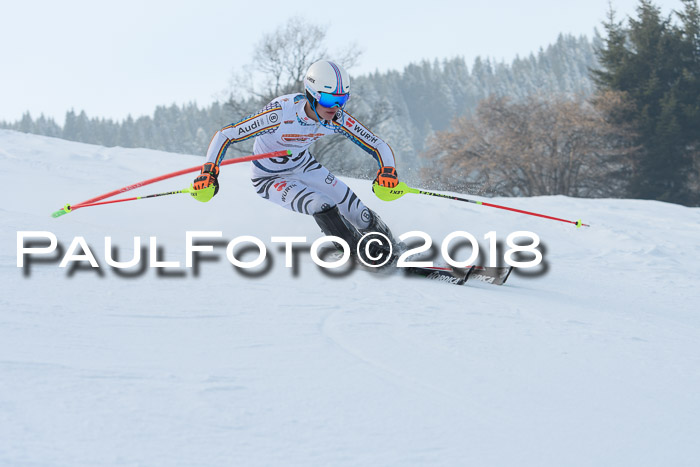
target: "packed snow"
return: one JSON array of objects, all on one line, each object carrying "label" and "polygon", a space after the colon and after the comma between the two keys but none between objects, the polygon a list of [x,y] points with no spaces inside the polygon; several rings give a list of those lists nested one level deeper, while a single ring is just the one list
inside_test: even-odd
[{"label": "packed snow", "polygon": [[[368,181],[343,178],[369,206],[378,211],[396,234],[417,230],[427,232],[437,246],[451,231],[470,231],[487,248],[484,235],[493,230],[502,242],[512,231],[532,231],[542,239],[545,265],[514,274],[500,287],[477,282],[456,286],[417,278],[357,271],[335,278],[314,264],[307,249],[299,248],[294,268],[286,268],[283,246],[270,241],[275,236],[307,237],[307,246],[322,235],[314,220],[260,199],[248,179],[248,162],[222,168],[220,193],[210,203],[200,203],[185,194],[80,209],[58,218],[50,217],[58,209],[152,177],[201,164],[203,158],[142,149],[107,148],[0,130],[0,171],[3,185],[0,317],[0,465],[192,465],[377,466],[382,465],[575,466],[700,466],[700,288],[700,209],[652,201],[563,197],[493,198],[490,202],[592,224],[586,228],[481,206],[410,194],[390,203],[375,198]],[[226,242],[243,235],[258,237],[267,247],[267,269],[246,275],[227,261]],[[24,256],[25,266],[17,268],[18,232],[52,232],[60,246],[53,254]],[[203,253],[196,268],[185,267],[187,231],[222,231],[212,253]],[[138,267],[118,271],[105,262],[105,237],[110,237],[121,262],[134,257],[134,237],[140,237],[143,256]],[[112,199],[182,189],[194,179],[192,174],[145,186]],[[87,260],[58,265],[76,237],[83,237],[100,267],[92,268]],[[156,237],[160,261],[179,262],[179,267],[149,268],[149,237]],[[243,260],[254,260],[257,252],[240,252]]]}]

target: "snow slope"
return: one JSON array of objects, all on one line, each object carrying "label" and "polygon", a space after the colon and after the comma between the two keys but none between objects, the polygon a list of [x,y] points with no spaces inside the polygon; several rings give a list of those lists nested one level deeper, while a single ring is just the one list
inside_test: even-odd
[{"label": "snow slope", "polygon": [[[531,230],[543,238],[547,271],[534,277],[514,274],[503,288],[479,284],[460,287],[397,276],[384,277],[359,270],[342,278],[327,277],[302,251],[296,273],[284,267],[284,254],[269,240],[274,236],[306,236],[309,244],[321,234],[312,219],[282,209],[259,198],[249,184],[246,164],[223,168],[220,194],[209,203],[198,203],[183,195],[81,209],[55,220],[49,215],[67,202],[76,203],[128,184],[202,163],[201,157],[119,148],[107,148],[0,130],[0,175],[5,192],[0,233],[0,465],[261,465],[696,466],[700,464],[700,321],[697,309],[700,248],[700,210],[652,201],[571,199],[562,196],[496,200],[492,202],[593,224],[588,229],[479,206],[411,194],[388,204],[373,198],[368,181],[345,179],[364,201],[379,212],[397,234],[422,229],[438,243],[451,231],[466,230],[480,239],[494,229],[501,240],[514,231]],[[224,244],[195,271],[185,268],[185,231],[222,231],[224,241],[250,234],[264,241],[273,264],[268,273],[247,278],[227,263]],[[53,231],[65,251],[75,236],[83,236],[102,267],[59,268],[57,261],[17,268],[17,231]],[[179,267],[121,277],[104,263],[104,237],[111,236],[122,261],[134,255],[133,237],[157,237],[163,260],[181,262]],[[194,178],[188,175],[130,192],[144,194],[183,188]]]}]

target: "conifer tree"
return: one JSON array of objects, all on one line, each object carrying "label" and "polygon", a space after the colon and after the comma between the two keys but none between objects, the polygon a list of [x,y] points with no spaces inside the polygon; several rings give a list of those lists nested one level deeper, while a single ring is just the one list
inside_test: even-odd
[{"label": "conifer tree", "polygon": [[636,18],[630,18],[628,28],[616,22],[612,9],[604,26],[607,33],[604,45],[598,52],[601,69],[592,72],[599,91],[609,90],[623,92],[631,104],[628,112],[618,112],[621,124],[630,124],[635,129],[640,150],[633,161],[626,195],[635,198],[654,199],[692,205],[697,199],[691,184],[693,169],[693,149],[697,144],[697,118],[700,95],[697,79],[697,48],[692,48],[697,41],[699,24],[696,1],[684,0],[685,10],[680,16],[682,25],[672,24],[671,17],[662,17],[660,9],[649,0],[640,0]]}]

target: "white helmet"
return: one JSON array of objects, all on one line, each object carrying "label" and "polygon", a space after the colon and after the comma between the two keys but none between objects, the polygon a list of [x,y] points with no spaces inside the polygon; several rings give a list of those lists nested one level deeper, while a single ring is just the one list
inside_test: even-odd
[{"label": "white helmet", "polygon": [[338,107],[342,109],[345,105],[350,96],[350,83],[349,76],[342,66],[326,60],[321,60],[312,64],[307,71],[304,81],[307,98],[314,110],[318,102],[325,107]]}]

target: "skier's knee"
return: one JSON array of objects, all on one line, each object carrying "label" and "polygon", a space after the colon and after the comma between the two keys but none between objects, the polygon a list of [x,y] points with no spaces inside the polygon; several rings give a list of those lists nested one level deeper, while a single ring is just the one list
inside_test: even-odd
[{"label": "skier's knee", "polygon": [[325,212],[337,206],[333,200],[327,196],[323,195],[318,195],[320,196],[316,196],[308,207],[308,211],[311,215],[315,216],[320,213]]},{"label": "skier's knee", "polygon": [[368,212],[362,214],[364,220],[366,215],[368,219],[368,227],[360,231],[363,233],[374,232],[378,232],[385,235],[394,243],[395,243],[393,236],[389,228],[386,224],[377,213],[367,207],[366,210]]},{"label": "skier's knee", "polygon": [[324,209],[312,215],[323,232],[323,233],[330,236],[336,236],[341,238],[347,242],[353,251],[360,237],[359,233],[340,213],[337,205],[332,206],[326,205]]}]

